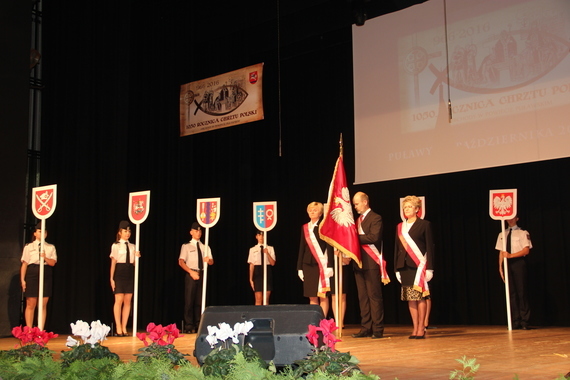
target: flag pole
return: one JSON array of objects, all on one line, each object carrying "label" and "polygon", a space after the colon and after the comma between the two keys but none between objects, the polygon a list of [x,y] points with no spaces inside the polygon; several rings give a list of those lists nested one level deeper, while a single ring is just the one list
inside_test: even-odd
[{"label": "flag pole", "polygon": [[[139,257],[135,254],[135,259],[134,290],[133,299],[134,297],[133,304],[133,330],[132,328],[133,337],[136,337],[137,330],[138,314],[138,294],[139,272]],[[140,224],[136,224],[135,250],[136,253],[140,251],[139,247],[140,241]]]},{"label": "flag pole", "polygon": [[44,264],[45,258],[40,257],[43,251],[45,255],[44,243],[45,245],[45,219],[41,219],[41,236],[40,243],[39,260],[40,264],[39,279],[38,307],[38,326],[40,330],[44,330],[44,310],[43,306],[44,282],[45,275],[44,273],[45,269]]},{"label": "flag pole", "polygon": [[[337,320],[338,332],[338,338],[342,337],[343,321],[342,311],[343,305],[342,297],[343,293],[343,289],[342,282],[343,284],[342,267],[342,253],[343,252],[339,251],[339,255],[335,261],[337,267],[338,268],[334,270],[337,271],[335,288],[336,290],[336,302],[337,313],[335,316]],[[343,140],[342,133],[340,133],[339,148],[339,156],[343,158]]]},{"label": "flag pole", "polygon": [[264,248],[261,252],[263,259],[262,258],[263,272],[263,305],[267,305],[267,258],[264,252],[264,249],[268,249],[267,242],[267,231],[264,231],[264,241],[263,239],[264,244]]},{"label": "flag pole", "polygon": [[[510,300],[509,276],[508,273],[508,264],[506,256],[503,260],[503,267],[505,287],[506,303],[506,307],[508,323],[508,330],[511,331],[512,329],[511,313]],[[506,251],[506,240],[507,238],[505,228],[505,224],[503,220],[501,220],[502,231],[503,239],[502,246],[503,244],[503,251]]]},{"label": "flag pole", "polygon": [[[208,268],[208,264],[207,262],[203,262],[203,266],[202,289],[202,296],[201,313],[203,314],[205,309],[206,301],[207,276]],[[205,228],[206,232],[205,237],[205,252],[203,255],[206,255],[208,258],[209,240],[209,227]],[[203,257],[198,259],[203,260]]]}]

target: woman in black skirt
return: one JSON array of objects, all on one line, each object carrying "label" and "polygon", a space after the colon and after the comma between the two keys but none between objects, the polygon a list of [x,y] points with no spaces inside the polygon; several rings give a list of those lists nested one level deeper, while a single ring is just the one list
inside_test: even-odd
[{"label": "woman in black skirt", "polygon": [[44,278],[43,301],[43,317],[41,323],[38,320],[38,325],[44,327],[46,317],[48,300],[52,295],[52,269],[55,265],[57,261],[57,256],[55,246],[46,242],[47,230],[44,233],[44,241],[43,252],[40,253],[41,236],[42,232],[41,227],[41,223],[37,223],[33,236],[35,240],[25,246],[23,252],[21,260],[22,264],[20,273],[22,289],[26,298],[26,306],[24,314],[27,327],[33,327],[35,310],[37,306],[39,294],[39,283],[40,259],[44,259]]},{"label": "woman in black skirt", "polygon": [[427,311],[427,300],[430,295],[428,283],[433,277],[434,244],[430,222],[418,217],[417,213],[421,208],[421,200],[415,196],[406,196],[402,202],[403,213],[406,220],[398,225],[395,246],[395,270],[397,279],[402,284],[401,299],[407,301],[413,324],[413,331],[409,339],[425,339],[425,328],[424,323]]},{"label": "woman in black skirt", "polygon": [[111,258],[110,279],[111,287],[115,296],[115,301],[113,310],[116,328],[115,336],[127,336],[127,324],[131,309],[131,304],[134,288],[135,256],[140,257],[140,253],[135,251],[135,245],[128,241],[131,235],[130,224],[126,221],[121,221],[117,233],[116,242],[112,244],[110,258]]}]

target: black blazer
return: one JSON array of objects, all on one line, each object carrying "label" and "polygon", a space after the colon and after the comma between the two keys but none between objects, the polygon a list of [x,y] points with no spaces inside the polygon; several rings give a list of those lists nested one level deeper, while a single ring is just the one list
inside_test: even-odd
[{"label": "black blazer", "polygon": [[[362,222],[361,226],[364,234],[359,234],[359,240],[360,244],[374,244],[380,253],[382,249],[382,241],[383,223],[380,215],[370,210]],[[368,270],[370,269],[379,270],[377,263],[369,256],[370,255],[361,248],[360,253],[361,251],[362,270]],[[359,271],[358,265],[354,262],[354,269]]]},{"label": "black blazer", "polygon": [[[426,269],[433,270],[434,248],[433,237],[430,222],[421,218],[417,218],[410,229],[408,233],[412,239],[427,258]],[[394,265],[395,272],[406,266],[413,268],[417,267],[415,263],[404,248],[396,230]]]},{"label": "black blazer", "polygon": [[[297,265],[297,270],[303,270],[303,264],[314,265],[318,265],[306,241],[304,230],[304,224],[301,230],[301,236],[300,241],[298,258]],[[318,225],[314,227],[314,233],[317,241],[320,246],[322,251],[326,252],[327,258],[327,267],[334,267],[334,256],[332,247],[319,237]]]}]

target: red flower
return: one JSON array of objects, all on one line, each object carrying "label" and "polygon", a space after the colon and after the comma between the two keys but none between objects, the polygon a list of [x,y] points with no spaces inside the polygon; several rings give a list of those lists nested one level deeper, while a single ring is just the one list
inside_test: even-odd
[{"label": "red flower", "polygon": [[35,343],[43,347],[47,344],[50,339],[58,336],[59,335],[52,332],[48,332],[41,330],[37,327],[31,328],[27,326],[24,327],[18,326],[12,329],[12,333],[16,338],[20,340],[20,345],[23,346],[27,344],[31,344]]},{"label": "red flower", "polygon": [[318,346],[318,340],[319,338],[318,331],[322,331],[322,329],[316,326],[312,325],[308,325],[309,332],[306,335],[307,338],[312,345],[316,347]]}]

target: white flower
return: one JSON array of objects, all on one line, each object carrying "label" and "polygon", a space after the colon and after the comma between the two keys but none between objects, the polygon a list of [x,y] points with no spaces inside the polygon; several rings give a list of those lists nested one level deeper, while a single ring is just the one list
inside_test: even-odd
[{"label": "white flower", "polygon": [[218,340],[215,335],[208,335],[207,337],[206,335],[206,340],[210,345],[212,348],[217,344]]},{"label": "white flower", "polygon": [[110,327],[101,323],[98,319],[97,321],[93,321],[91,324],[91,336],[90,340],[95,342],[99,341],[101,342],[106,339],[106,337],[110,330]]},{"label": "white flower", "polygon": [[71,347],[70,348],[75,346],[78,345],[79,342],[72,337],[70,336],[68,336],[66,344],[67,347]]},{"label": "white flower", "polygon": [[249,331],[253,328],[253,322],[249,321],[247,321],[243,323],[236,323],[234,326],[234,332],[235,336],[240,335],[240,334],[247,335]]},{"label": "white flower", "polygon": [[81,337],[83,341],[87,341],[86,340],[91,334],[90,328],[88,323],[81,320],[78,320],[75,324],[71,323],[70,325],[71,325],[73,335]]},{"label": "white flower", "polygon": [[225,323],[220,323],[218,332],[216,334],[218,339],[224,341],[226,340],[233,335],[233,331],[229,324]]},{"label": "white flower", "polygon": [[97,339],[92,336],[90,337],[86,340],[85,339],[85,344],[91,344],[92,347],[94,347],[97,342],[98,344],[98,339]]}]

